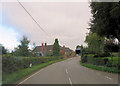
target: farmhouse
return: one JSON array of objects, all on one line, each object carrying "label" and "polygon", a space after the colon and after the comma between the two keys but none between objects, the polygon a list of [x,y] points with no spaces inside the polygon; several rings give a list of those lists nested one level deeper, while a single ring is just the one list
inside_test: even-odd
[{"label": "farmhouse", "polygon": [[[53,45],[47,45],[47,43],[44,44],[43,42],[41,46],[36,46],[34,50],[33,49],[33,53],[37,55],[38,56],[44,56],[53,52]],[[62,48],[60,45],[60,54],[65,55],[72,54],[74,51],[67,47],[65,47],[65,44]]]}]

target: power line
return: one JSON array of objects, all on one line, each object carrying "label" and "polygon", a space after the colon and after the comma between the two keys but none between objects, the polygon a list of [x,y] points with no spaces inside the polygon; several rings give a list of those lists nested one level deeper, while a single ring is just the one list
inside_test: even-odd
[{"label": "power line", "polygon": [[33,17],[27,10],[21,3],[21,2],[18,1],[20,0],[17,0],[18,2],[27,13],[37,25],[48,37],[49,35],[47,33],[40,25]]}]

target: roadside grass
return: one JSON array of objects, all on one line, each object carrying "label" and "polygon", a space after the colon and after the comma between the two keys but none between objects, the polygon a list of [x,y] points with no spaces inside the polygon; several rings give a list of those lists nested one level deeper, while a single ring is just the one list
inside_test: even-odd
[{"label": "roadside grass", "polygon": [[97,70],[106,72],[115,73],[120,73],[120,70],[119,69],[115,67],[111,67],[99,66],[87,63],[81,63],[81,62],[80,60],[80,65],[84,66],[85,67]]},{"label": "roadside grass", "polygon": [[4,75],[3,78],[4,81],[2,81],[3,86],[5,84],[11,84],[15,83],[20,80],[24,78],[25,77],[26,77],[31,74],[49,65],[60,61],[67,60],[65,59],[58,59],[60,60],[55,60],[45,63],[44,63],[37,65],[33,65],[32,68],[23,69],[19,71],[15,72],[11,74],[2,74]]}]

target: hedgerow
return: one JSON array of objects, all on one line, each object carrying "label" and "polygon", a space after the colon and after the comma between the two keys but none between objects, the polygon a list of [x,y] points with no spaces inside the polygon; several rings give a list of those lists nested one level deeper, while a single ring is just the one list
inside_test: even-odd
[{"label": "hedgerow", "polygon": [[2,71],[5,73],[10,73],[15,72],[22,69],[29,68],[29,65],[31,61],[33,65],[35,65],[48,62],[50,61],[59,59],[59,57],[15,57],[8,55],[3,55],[2,58]]}]

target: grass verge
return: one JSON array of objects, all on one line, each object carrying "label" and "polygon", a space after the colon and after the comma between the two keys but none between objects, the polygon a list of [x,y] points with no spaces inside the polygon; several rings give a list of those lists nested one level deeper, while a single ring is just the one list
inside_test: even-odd
[{"label": "grass verge", "polygon": [[85,67],[97,70],[102,71],[113,73],[120,73],[120,70],[118,68],[112,67],[99,66],[86,63],[81,63],[81,62],[80,60],[80,65],[84,66]]},{"label": "grass verge", "polygon": [[39,65],[35,65],[31,67],[33,68],[29,68],[21,70],[17,72],[15,72],[11,74],[4,74],[4,78],[3,76],[4,80],[3,78],[4,81],[2,82],[3,86],[5,84],[11,84],[15,83],[25,77],[26,77],[31,74],[49,65],[57,62],[65,60],[66,59],[58,59],[60,60],[56,60],[45,63]]}]

